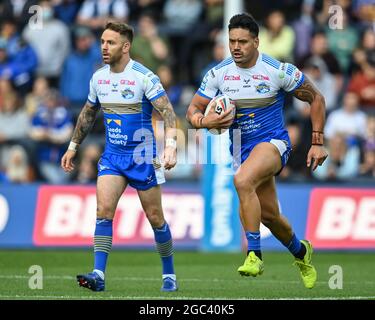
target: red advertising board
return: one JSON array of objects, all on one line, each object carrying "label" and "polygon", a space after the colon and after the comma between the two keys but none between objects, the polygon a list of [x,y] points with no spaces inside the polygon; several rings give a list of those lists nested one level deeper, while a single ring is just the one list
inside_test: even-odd
[{"label": "red advertising board", "polygon": [[[36,212],[36,217],[33,234],[33,243],[38,246],[81,246],[92,245],[96,215],[96,200],[95,187],[87,186],[41,186],[39,190]],[[164,215],[170,226],[174,241],[178,245],[197,247],[203,234],[203,197],[197,193],[177,193],[165,191],[162,197]],[[113,245],[145,246],[154,244],[154,234],[142,208],[136,192],[130,188],[120,199],[115,216],[113,230]]]},{"label": "red advertising board", "polygon": [[311,194],[309,208],[306,235],[313,243],[315,248],[338,249],[350,248],[375,249],[375,189],[349,189],[327,188],[313,189]]}]

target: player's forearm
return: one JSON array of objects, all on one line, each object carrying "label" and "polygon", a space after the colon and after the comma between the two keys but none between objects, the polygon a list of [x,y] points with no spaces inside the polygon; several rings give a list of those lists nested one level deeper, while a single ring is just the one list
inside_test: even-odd
[{"label": "player's forearm", "polygon": [[154,107],[160,114],[163,119],[166,132],[166,139],[170,138],[176,140],[176,116],[173,107],[168,98],[166,95],[164,95],[157,99],[152,102],[152,103]]},{"label": "player's forearm", "polygon": [[81,144],[87,135],[90,131],[95,121],[97,112],[98,112],[98,109],[93,107],[86,104],[82,110],[78,118],[76,126],[74,130],[73,135],[71,141],[77,144]]},{"label": "player's forearm", "polygon": [[323,96],[319,94],[315,95],[314,99],[311,104],[311,113],[312,131],[313,129],[312,136],[312,144],[315,145],[323,145],[324,143],[324,137],[325,113],[325,100]]},{"label": "player's forearm", "polygon": [[189,121],[194,128],[202,128],[202,121],[204,117],[203,113],[200,109],[193,105],[191,105],[188,110],[186,117],[188,121]]}]

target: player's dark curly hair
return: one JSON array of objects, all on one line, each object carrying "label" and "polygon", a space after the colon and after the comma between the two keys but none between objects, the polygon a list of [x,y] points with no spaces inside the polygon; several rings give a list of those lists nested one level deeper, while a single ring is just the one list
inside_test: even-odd
[{"label": "player's dark curly hair", "polygon": [[241,28],[249,30],[249,31],[253,36],[258,37],[259,31],[259,27],[257,23],[253,17],[250,14],[246,13],[241,13],[243,14],[238,14],[233,16],[230,20],[228,27],[229,31],[234,28]]},{"label": "player's dark curly hair", "polygon": [[119,33],[124,36],[128,39],[130,43],[132,43],[134,34],[134,32],[133,28],[125,23],[115,22],[108,22],[105,27],[105,30],[108,29],[112,30]]}]

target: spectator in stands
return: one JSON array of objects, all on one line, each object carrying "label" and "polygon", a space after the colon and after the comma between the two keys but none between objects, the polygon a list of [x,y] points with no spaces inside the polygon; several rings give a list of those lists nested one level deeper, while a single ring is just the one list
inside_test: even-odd
[{"label": "spectator in stands", "polygon": [[13,183],[27,183],[31,182],[35,180],[35,175],[31,166],[30,166],[27,154],[25,150],[21,145],[15,145],[10,148],[7,160],[5,164],[5,173],[9,181]]},{"label": "spectator in stands", "polygon": [[156,21],[159,22],[161,19],[162,14],[165,0],[127,0],[127,1],[129,8],[130,13],[129,16],[130,21],[129,21],[131,25],[135,25],[139,19],[139,18],[143,13],[148,12],[148,13],[152,12]]},{"label": "spectator in stands", "polygon": [[80,2],[79,4],[77,0],[53,0],[53,6],[55,17],[69,26],[74,24],[76,19],[76,17],[80,8]]},{"label": "spectator in stands", "polygon": [[367,117],[365,113],[359,109],[359,97],[356,93],[352,92],[347,92],[344,96],[342,108],[335,110],[328,116],[324,131],[325,131],[325,135],[328,140],[338,134],[341,134],[345,136],[347,144],[360,146],[366,135],[366,125]]},{"label": "spectator in stands", "polygon": [[360,157],[360,147],[353,145],[351,146],[346,143],[346,139],[345,135],[341,134],[335,134],[328,142],[328,148],[329,156],[324,163],[320,166],[312,173],[314,177],[320,180],[348,180],[354,178],[358,175],[359,171]]},{"label": "spectator in stands", "polygon": [[175,82],[172,70],[171,69],[168,65],[165,64],[160,66],[157,70],[157,75],[158,75],[163,86],[168,95],[169,99],[171,103],[174,107],[175,112],[178,113],[178,110],[180,110],[180,114],[185,111],[185,107],[187,107],[181,104],[181,98],[184,87],[180,84]]},{"label": "spectator in stands", "polygon": [[100,34],[105,25],[108,21],[119,22],[127,22],[129,14],[129,9],[126,0],[84,0],[84,1],[78,13],[77,20],[77,24],[86,26],[92,29],[96,34]]},{"label": "spectator in stands", "polygon": [[172,34],[186,35],[194,25],[196,23],[197,23],[201,15],[203,8],[202,1],[198,0],[166,0],[163,13],[165,22],[164,28],[166,33],[170,35]]},{"label": "spectator in stands", "polygon": [[0,37],[6,40],[7,44],[7,52],[10,57],[12,57],[18,52],[19,48],[19,44],[20,38],[17,32],[17,24],[15,20],[13,19],[7,18],[9,19],[4,19],[1,24],[0,33]]},{"label": "spectator in stands", "polygon": [[351,74],[355,74],[356,72],[360,72],[362,67],[366,62],[367,58],[368,57],[366,56],[371,54],[371,52],[375,51],[375,31],[370,28],[365,29],[365,30],[362,35],[361,42],[360,46],[354,50],[352,57],[351,68]]},{"label": "spectator in stands", "polygon": [[74,31],[74,38],[75,48],[73,52],[71,52],[64,62],[63,69],[60,81],[60,88],[62,96],[68,100],[73,113],[79,113],[79,112],[86,101],[89,91],[89,86],[87,85],[90,81],[92,75],[102,64],[101,52],[99,44],[96,42],[93,34],[89,28],[84,26],[79,26]]},{"label": "spectator in stands", "polygon": [[5,94],[3,98],[2,105],[0,105],[0,144],[3,145],[7,143],[15,143],[22,142],[22,140],[26,138],[29,130],[29,120],[28,116],[26,112],[22,107],[19,99],[15,91],[10,91]]},{"label": "spectator in stands", "polygon": [[57,87],[63,63],[70,50],[70,35],[68,27],[62,22],[53,17],[53,10],[50,2],[43,0],[39,2],[39,4],[43,10],[43,28],[37,29],[29,25],[27,25],[23,32],[23,36],[34,49],[37,54],[39,63],[37,71],[38,75],[46,77],[52,86]]},{"label": "spectator in stands", "polygon": [[267,16],[265,24],[265,28],[261,28],[259,35],[259,50],[264,53],[268,54],[273,57],[282,61],[293,62],[293,51],[295,44],[295,35],[293,29],[285,24],[285,19],[284,14],[280,11],[277,10],[273,11]]},{"label": "spectator in stands", "polygon": [[334,52],[342,70],[346,74],[348,73],[350,64],[351,57],[354,50],[358,45],[359,39],[359,31],[348,23],[348,15],[344,10],[343,12],[342,20],[343,24],[343,29],[335,29],[327,28],[326,32],[328,43],[329,48],[331,52]]},{"label": "spectator in stands", "polygon": [[60,167],[60,160],[65,151],[68,142],[73,131],[73,124],[71,118],[71,116],[65,106],[61,105],[58,91],[52,88],[45,97],[42,105],[37,110],[32,120],[32,126],[30,132],[31,139],[35,142],[36,146],[35,146],[40,172],[46,182],[56,184],[67,182],[69,178]]},{"label": "spectator in stands", "polygon": [[224,36],[222,31],[216,35],[214,45],[212,49],[212,59],[210,63],[204,68],[202,70],[199,77],[196,81],[198,84],[205,75],[209,70],[217,65],[222,61],[225,59],[225,41]]},{"label": "spectator in stands", "polygon": [[297,61],[302,57],[310,53],[310,43],[312,35],[314,29],[313,10],[313,1],[307,0],[309,1],[304,0],[302,5],[301,14],[292,24],[293,29],[295,34],[295,38],[294,55]]},{"label": "spectator in stands", "polygon": [[334,87],[337,94],[341,92],[344,82],[344,78],[338,61],[333,53],[328,49],[328,45],[327,38],[324,32],[316,32],[313,36],[311,40],[310,47],[310,52],[300,58],[297,62],[297,66],[302,69],[306,67],[307,62],[313,57],[318,57],[322,59],[325,63],[328,69],[329,73],[335,77],[335,85]]},{"label": "spectator in stands", "polygon": [[[305,69],[302,71],[308,76],[311,81],[319,90],[325,98],[327,112],[332,111],[336,106],[337,98],[337,94],[335,89],[334,78],[328,71],[328,69],[324,61],[320,58],[314,56],[307,61]],[[307,103],[304,102],[295,98],[294,99],[294,106],[303,116],[305,119],[310,109]]]},{"label": "spectator in stands", "polygon": [[375,178],[375,144],[366,144],[364,150],[363,161],[360,166],[359,173],[360,177],[362,177]]},{"label": "spectator in stands", "polygon": [[45,96],[46,96],[50,89],[49,84],[46,78],[42,77],[37,77],[34,82],[32,91],[25,97],[25,109],[31,118],[33,116],[37,109],[42,103]]},{"label": "spectator in stands", "polygon": [[32,82],[37,65],[37,57],[35,51],[28,45],[21,40],[20,39],[18,50],[13,56],[9,56],[7,50],[7,44],[6,39],[0,38],[0,78],[2,78],[10,80],[20,94],[24,94],[31,88]]},{"label": "spectator in stands", "polygon": [[353,11],[355,16],[359,19],[362,24],[366,26],[372,26],[375,20],[375,8],[374,1],[372,0],[355,0],[357,1],[353,1]]},{"label": "spectator in stands", "polygon": [[100,145],[96,144],[89,144],[84,147],[79,163],[78,167],[76,171],[72,180],[77,182],[81,184],[86,184],[95,183],[97,178],[97,165],[103,150]]},{"label": "spectator in stands", "polygon": [[361,70],[352,77],[350,81],[348,86],[348,90],[355,92],[359,95],[360,99],[360,105],[366,113],[375,114],[375,51],[371,51],[366,55],[366,59],[362,62],[361,66]]},{"label": "spectator in stands", "polygon": [[10,147],[13,145],[19,144],[23,145],[27,137],[30,126],[30,123],[28,115],[22,107],[19,99],[15,91],[7,91],[3,98],[2,105],[0,105],[0,167],[5,167],[4,165],[8,158]]},{"label": "spectator in stands", "polygon": [[366,128],[366,135],[364,143],[363,161],[360,167],[360,177],[366,177],[375,178],[375,116],[370,116],[372,117],[368,117]]},{"label": "spectator in stands", "polygon": [[2,12],[0,16],[1,20],[5,19],[10,18],[14,19],[20,28],[23,29],[33,15],[38,13],[35,11],[29,12],[30,7],[34,6],[39,4],[39,0],[2,0]]},{"label": "spectator in stands", "polygon": [[161,65],[167,62],[169,57],[169,50],[167,40],[159,35],[158,30],[153,17],[148,14],[143,14],[140,18],[138,22],[138,31],[133,40],[131,50],[132,55],[134,59],[147,66],[151,71],[156,72],[158,68]]}]

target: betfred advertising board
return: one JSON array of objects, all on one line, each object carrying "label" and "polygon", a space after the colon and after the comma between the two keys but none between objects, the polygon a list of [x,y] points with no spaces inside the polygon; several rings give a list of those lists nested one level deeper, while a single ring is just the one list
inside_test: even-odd
[{"label": "betfred advertising board", "polygon": [[[34,244],[38,246],[83,246],[92,245],[96,215],[96,200],[95,187],[79,186],[41,186],[39,190],[33,238]],[[170,226],[174,241],[177,246],[198,247],[203,231],[203,197],[196,193],[181,193],[164,191],[162,199],[164,214]],[[113,245],[130,246],[149,246],[154,244],[154,234],[142,208],[136,192],[128,189],[120,199],[115,216],[113,230]]]},{"label": "betfred advertising board", "polygon": [[356,189],[320,188],[318,189],[313,189],[311,193],[306,235],[313,243],[315,248],[328,249],[375,249],[375,189]]}]

